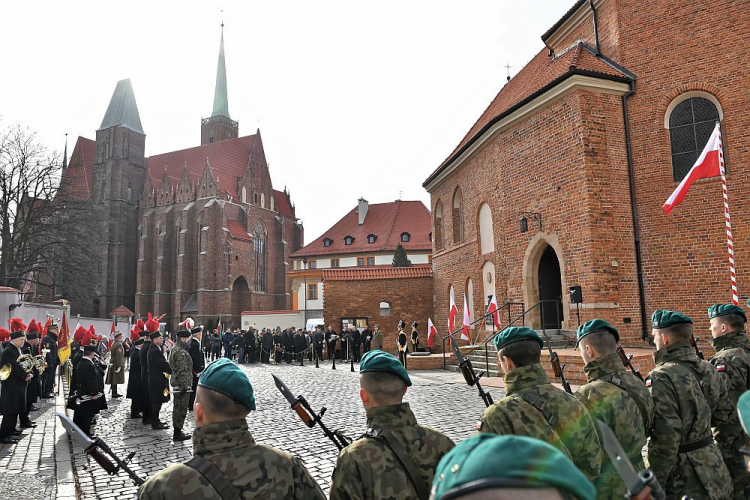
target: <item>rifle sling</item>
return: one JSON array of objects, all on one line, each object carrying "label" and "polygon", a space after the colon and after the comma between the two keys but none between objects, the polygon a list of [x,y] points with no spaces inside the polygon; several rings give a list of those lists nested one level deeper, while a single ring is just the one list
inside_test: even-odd
[{"label": "rifle sling", "polygon": [[518,396],[532,406],[542,413],[543,416],[550,426],[557,431],[557,418],[547,406],[545,401],[541,398],[529,393],[516,393],[512,396]]},{"label": "rifle sling", "polygon": [[184,464],[192,468],[205,478],[219,495],[222,500],[240,500],[240,496],[236,487],[232,485],[226,477],[213,463],[199,455],[195,455],[188,461]]},{"label": "rifle sling", "polygon": [[366,434],[369,437],[378,438],[382,438],[386,445],[394,454],[406,473],[407,476],[414,487],[420,500],[428,500],[429,496],[429,487],[424,482],[419,472],[403,449],[393,437],[389,430],[385,429],[369,429]]},{"label": "rifle sling", "polygon": [[607,382],[619,388],[627,393],[638,409],[644,422],[644,426],[647,422],[646,417],[647,413],[645,409],[631,391],[616,374],[610,374],[600,379],[601,380]]}]

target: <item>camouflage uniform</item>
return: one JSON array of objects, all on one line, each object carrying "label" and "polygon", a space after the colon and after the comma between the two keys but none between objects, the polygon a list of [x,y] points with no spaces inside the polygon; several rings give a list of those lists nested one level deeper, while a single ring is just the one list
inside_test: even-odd
[{"label": "camouflage uniform", "polygon": [[[711,341],[716,353],[709,362],[715,366],[724,379],[733,408],[737,407],[737,402],[740,396],[750,388],[750,343],[745,330],[730,332]],[[738,450],[744,445],[750,445],[750,439],[743,431],[736,412],[732,412],[731,419],[723,425],[714,428],[714,436],[718,444],[733,480],[735,499],[742,499],[750,498],[750,475],[744,467],[744,461]]]},{"label": "camouflage uniform", "polygon": [[655,407],[654,423],[646,461],[669,498],[681,498],[683,494],[693,498],[727,499],[732,497],[732,487],[731,478],[722,458],[719,448],[714,442],[686,452],[679,452],[680,446],[690,445],[711,436],[711,427],[721,425],[730,418],[731,408],[725,386],[717,371],[708,363],[699,359],[688,341],[680,341],[663,348],[654,353],[655,367],[646,379],[646,384],[650,389]]},{"label": "camouflage uniform", "polygon": [[[193,455],[200,455],[217,467],[237,490],[240,498],[285,499],[325,499],[325,495],[304,466],[297,458],[287,453],[262,444],[256,444],[247,427],[245,419],[206,425],[196,429],[193,435]],[[217,493],[206,479],[194,469],[184,464],[175,464],[157,473],[139,488],[138,497],[142,499],[197,499],[218,498]]]},{"label": "camouflage uniform", "polygon": [[[650,434],[654,412],[653,400],[643,382],[625,370],[618,353],[611,353],[589,362],[584,368],[588,380],[587,384],[579,388],[575,395],[588,409],[593,420],[600,420],[607,424],[614,432],[637,470],[645,469],[641,451],[646,444],[646,437]],[[624,497],[627,490],[608,457],[603,452],[601,473],[595,482],[597,497],[601,499],[620,498]]]},{"label": "camouflage uniform", "polygon": [[169,354],[169,364],[172,371],[171,384],[173,391],[174,400],[173,407],[173,427],[176,432],[183,429],[185,419],[187,414],[190,395],[190,391],[192,391],[193,371],[193,361],[188,351],[188,347],[186,343],[181,341],[177,341]]},{"label": "camouflage uniform", "polygon": [[[385,442],[379,438],[363,437],[342,450],[333,473],[330,496],[331,500],[348,500],[385,499],[392,500],[417,498],[417,494],[405,471]],[[421,472],[422,478],[427,488],[431,485],[436,467],[441,458],[455,446],[452,440],[439,432],[419,425],[407,402],[402,404],[373,408],[367,410],[367,422],[369,429],[388,429],[397,442],[408,455],[417,470]]]},{"label": "camouflage uniform", "polygon": [[601,463],[601,447],[593,421],[584,405],[573,396],[553,386],[540,363],[536,363],[511,370],[505,377],[506,397],[485,410],[477,426],[479,431],[501,435],[522,435],[536,438],[547,442],[564,452],[585,475],[593,482],[599,474]]}]

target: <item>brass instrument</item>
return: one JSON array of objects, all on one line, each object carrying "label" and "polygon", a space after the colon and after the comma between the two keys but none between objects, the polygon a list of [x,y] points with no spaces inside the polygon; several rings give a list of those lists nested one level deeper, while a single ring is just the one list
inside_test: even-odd
[{"label": "brass instrument", "polygon": [[10,364],[6,364],[1,367],[0,368],[0,381],[2,381],[6,380],[10,376],[11,370],[11,366]]},{"label": "brass instrument", "polygon": [[167,372],[163,372],[164,377],[167,379],[169,379],[171,375],[171,374]]},{"label": "brass instrument", "polygon": [[98,393],[94,395],[85,395],[76,397],[76,403],[78,406],[82,402],[90,401],[91,400],[96,396],[100,397],[105,395],[101,392]]},{"label": "brass instrument", "polygon": [[44,355],[37,355],[35,356],[34,357],[34,364],[38,372],[41,373],[45,371],[47,367],[46,356]]},{"label": "brass instrument", "polygon": [[163,392],[163,396],[166,397],[169,395],[169,389],[167,388],[165,388]]},{"label": "brass instrument", "polygon": [[35,366],[34,357],[29,354],[22,354],[17,358],[17,362],[20,366],[26,373],[30,373]]}]

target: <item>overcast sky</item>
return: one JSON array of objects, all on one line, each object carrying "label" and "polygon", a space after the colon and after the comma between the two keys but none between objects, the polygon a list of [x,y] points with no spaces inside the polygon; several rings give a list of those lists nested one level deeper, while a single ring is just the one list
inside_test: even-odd
[{"label": "overcast sky", "polygon": [[260,127],[275,189],[289,188],[309,243],[354,207],[360,195],[373,203],[417,199],[430,204],[421,182],[446,158],[505,83],[509,63],[511,77],[543,47],[540,36],[574,4],[574,0],[398,0],[362,1],[350,0],[138,1],[27,0],[0,2],[0,116],[4,125],[18,122],[37,131],[42,142],[61,151],[68,132],[70,153],[78,135],[94,139],[118,79],[131,78],[146,138],[146,156],[200,145],[200,118],[211,115],[223,8],[230,116],[240,123],[240,135],[250,135]]}]

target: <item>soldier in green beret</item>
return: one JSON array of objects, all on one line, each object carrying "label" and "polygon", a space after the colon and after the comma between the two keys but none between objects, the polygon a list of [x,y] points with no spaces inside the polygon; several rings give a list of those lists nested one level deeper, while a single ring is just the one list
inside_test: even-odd
[{"label": "soldier in green beret", "polygon": [[[609,323],[600,319],[594,319],[579,326],[577,331],[578,349],[585,364],[584,369],[588,383],[578,389],[575,395],[587,408],[594,420],[601,420],[611,428],[622,445],[636,469],[641,470],[645,468],[641,452],[646,443],[653,422],[654,404],[649,392],[644,383],[626,370],[616,350],[619,337],[617,329]],[[628,491],[608,457],[603,453],[601,473],[595,482],[598,499],[622,498]]]},{"label": "soldier in green beret", "polygon": [[485,433],[523,435],[543,440],[559,449],[568,456],[591,482],[599,475],[602,451],[594,423],[586,407],[573,396],[556,387],[550,382],[544,369],[540,363],[543,342],[534,330],[524,327],[509,327],[495,337],[494,342],[497,349],[498,367],[503,372],[506,386],[506,396],[485,410],[477,426],[478,431]]},{"label": "soldier in green beret", "polygon": [[[746,315],[742,308],[732,304],[720,304],[711,306],[708,310],[712,343],[716,353],[709,361],[717,370],[724,380],[733,408],[735,408],[741,395],[750,388],[750,342],[745,331]],[[733,480],[735,499],[750,499],[750,475],[745,468],[745,462],[739,451],[743,446],[750,445],[750,439],[742,430],[737,412],[733,411],[729,420],[714,429],[714,435]]]},{"label": "soldier in green beret", "polygon": [[186,418],[190,396],[192,392],[192,386],[193,360],[188,351],[187,339],[192,335],[188,330],[179,330],[177,333],[177,341],[169,353],[169,365],[172,371],[172,375],[170,380],[173,391],[174,399],[172,417],[174,431],[173,436],[173,441],[182,441],[190,439],[190,435],[183,432],[184,423]]},{"label": "soldier in green beret", "polygon": [[407,389],[412,383],[406,370],[395,356],[379,350],[371,350],[362,357],[360,364],[360,397],[367,414],[368,431],[359,439],[340,452],[332,478],[330,496],[331,500],[357,499],[388,500],[427,498],[437,464],[444,455],[455,446],[453,441],[438,431],[419,425],[408,403],[403,403],[403,397]]},{"label": "soldier in green beret", "polygon": [[432,485],[430,500],[477,499],[501,498],[508,500],[544,499],[557,500],[567,499],[592,500],[596,498],[596,491],[592,484],[565,454],[545,442],[525,436],[498,436],[490,434],[479,434],[459,444],[440,461]]},{"label": "soldier in green beret", "polygon": [[713,366],[697,357],[690,343],[693,333],[693,321],[682,313],[657,309],[652,315],[652,334],[657,350],[654,354],[655,368],[646,379],[646,385],[650,390],[655,406],[654,424],[651,433],[647,456],[647,465],[654,473],[669,498],[680,498],[683,494],[690,498],[730,499],[733,491],[731,477],[713,436],[711,428],[721,425],[731,418],[731,405],[723,381]]}]

